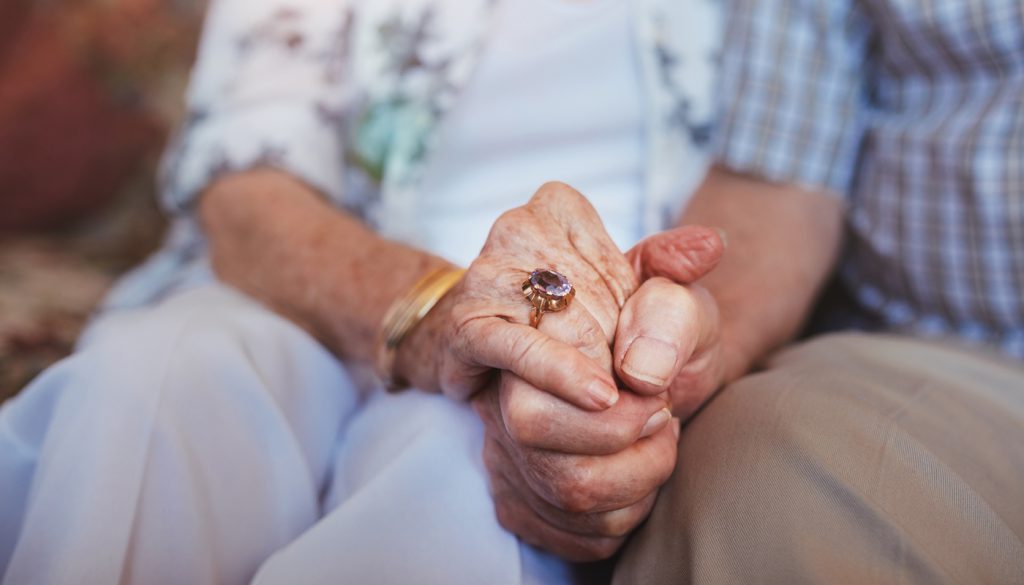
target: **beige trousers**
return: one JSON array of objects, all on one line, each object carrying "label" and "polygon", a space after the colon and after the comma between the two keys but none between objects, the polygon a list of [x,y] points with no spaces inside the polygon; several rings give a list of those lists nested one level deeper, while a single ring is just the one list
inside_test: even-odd
[{"label": "beige trousers", "polygon": [[846,334],[823,337],[778,354],[764,372],[751,375],[725,389],[683,429],[676,473],[665,487],[648,523],[634,536],[616,570],[614,584],[713,583],[903,583],[1024,583],[1024,365],[946,345],[881,335]]}]

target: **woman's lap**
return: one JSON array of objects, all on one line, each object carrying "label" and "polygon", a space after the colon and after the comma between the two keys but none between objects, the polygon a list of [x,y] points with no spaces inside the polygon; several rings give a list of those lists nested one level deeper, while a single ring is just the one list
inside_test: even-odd
[{"label": "woman's lap", "polygon": [[[376,569],[374,581],[385,582],[390,568],[430,561],[439,573],[501,558],[518,568],[517,542],[496,526],[478,459],[478,430],[473,413],[438,398],[411,393],[403,398],[362,393],[342,366],[303,330],[230,289],[212,284],[179,294],[155,307],[110,315],[94,325],[78,353],[45,373],[0,413],[0,570],[9,562],[4,582],[236,582],[248,581],[262,562],[279,550],[262,573],[270,576],[274,567],[308,571],[330,565],[346,578],[357,565]],[[351,548],[326,548],[321,559],[305,555],[318,534],[351,539]],[[477,560],[472,553],[483,546],[479,539],[460,551],[451,539],[472,533],[503,554]],[[366,564],[378,544],[389,552],[390,564]],[[332,511],[318,524],[323,509]]]},{"label": "woman's lap", "polygon": [[339,437],[332,480],[324,501],[325,515],[313,528],[263,565],[255,583],[292,583],[298,575],[302,583],[334,583],[341,574],[349,582],[445,584],[460,583],[518,584],[523,583],[563,583],[569,580],[565,563],[521,544],[497,524],[482,462],[482,424],[466,404],[456,404],[441,396],[411,391],[394,395],[375,391]]}]

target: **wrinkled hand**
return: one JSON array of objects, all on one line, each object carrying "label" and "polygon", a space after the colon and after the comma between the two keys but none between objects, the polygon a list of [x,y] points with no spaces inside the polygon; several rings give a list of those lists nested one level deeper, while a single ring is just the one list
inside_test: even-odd
[{"label": "wrinkled hand", "polygon": [[668,390],[673,414],[685,421],[704,404],[721,385],[724,377],[723,355],[718,307],[712,295],[696,281],[716,266],[725,249],[725,240],[715,230],[696,226],[686,226],[651,236],[628,252],[627,256],[643,284],[627,302],[620,316],[614,343],[614,360],[617,376],[633,391],[643,395],[656,396]]},{"label": "wrinkled hand", "polygon": [[607,558],[621,546],[627,536],[650,512],[658,488],[667,480],[675,464],[678,430],[662,398],[655,401],[624,391],[618,404],[601,413],[588,413],[560,402],[510,373],[503,374],[497,388],[480,393],[472,402],[486,425],[484,459],[489,475],[499,523],[529,543],[576,562]]},{"label": "wrinkled hand", "polygon": [[[619,401],[609,409],[595,412],[579,409],[514,372],[505,372],[492,388],[475,396],[474,404],[487,428],[484,458],[488,468],[499,522],[527,541],[572,560],[592,560],[611,556],[649,512],[659,487],[669,476],[675,464],[678,421],[671,423],[667,390],[677,380],[690,375],[689,357],[702,355],[718,327],[713,316],[692,321],[705,307],[700,289],[688,290],[665,278],[691,283],[713,267],[722,253],[722,242],[713,230],[688,226],[642,242],[628,257],[634,277],[649,279],[625,301],[616,325],[614,367],[623,379],[637,384],[641,392],[621,392]],[[604,367],[613,367],[606,340],[577,338],[568,340]],[[554,338],[571,338],[572,330],[560,315],[543,321],[540,327]],[[605,262],[621,260],[622,256],[605,258]]]},{"label": "wrinkled hand", "polygon": [[[551,183],[542,186],[530,202],[501,216],[494,225],[484,247],[463,278],[403,343],[396,361],[397,374],[420,388],[440,388],[446,395],[462,401],[482,390],[502,371],[511,372],[529,384],[578,407],[591,411],[602,410],[619,400],[609,351],[622,307],[637,288],[637,277],[632,267],[607,234],[595,210],[583,196],[565,184]],[[521,293],[521,284],[535,268],[552,268],[570,277],[578,293],[568,309],[543,319],[538,330],[528,326],[531,307]]]}]

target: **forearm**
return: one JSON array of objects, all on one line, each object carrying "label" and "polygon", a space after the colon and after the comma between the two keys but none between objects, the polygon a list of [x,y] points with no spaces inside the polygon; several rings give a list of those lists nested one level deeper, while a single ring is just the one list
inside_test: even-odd
[{"label": "forearm", "polygon": [[721,169],[713,169],[684,214],[683,223],[717,226],[725,230],[729,248],[719,266],[701,282],[715,297],[720,312],[722,346],[726,383],[743,375],[768,353],[793,338],[804,324],[821,289],[833,269],[841,245],[842,203],[838,197],[810,192],[791,186],[775,185],[730,173]]},{"label": "forearm", "polygon": [[270,170],[256,170],[220,178],[203,195],[199,204],[199,216],[210,241],[213,266],[219,278],[259,300],[309,331],[339,357],[364,361],[373,360],[373,350],[385,312],[394,300],[409,290],[423,274],[449,263],[425,252],[381,238],[352,217],[329,206],[313,190],[282,172]]}]

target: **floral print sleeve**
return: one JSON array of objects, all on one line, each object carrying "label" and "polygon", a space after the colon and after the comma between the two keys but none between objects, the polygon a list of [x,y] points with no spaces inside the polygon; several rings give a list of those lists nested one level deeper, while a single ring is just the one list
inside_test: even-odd
[{"label": "floral print sleeve", "polygon": [[173,213],[187,212],[200,192],[214,179],[224,174],[267,165],[288,172],[336,202],[341,203],[344,155],[339,115],[346,97],[342,76],[351,11],[343,0],[214,0],[210,6],[203,38],[188,94],[189,118],[167,152],[162,173],[162,205]]}]

